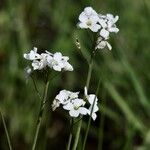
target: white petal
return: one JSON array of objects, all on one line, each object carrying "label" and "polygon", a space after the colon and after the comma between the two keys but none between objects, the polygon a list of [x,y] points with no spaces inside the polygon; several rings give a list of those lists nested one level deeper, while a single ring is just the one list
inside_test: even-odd
[{"label": "white petal", "polygon": [[56,52],[53,57],[55,59],[53,60],[60,61],[62,58],[62,54],[60,52]]},{"label": "white petal", "polygon": [[99,19],[99,22],[102,27],[105,28],[107,27],[106,21],[103,19]]},{"label": "white petal", "polygon": [[114,19],[114,16],[112,14],[108,14],[106,15],[108,20],[111,21],[115,20]]},{"label": "white petal", "polygon": [[89,16],[90,15],[97,15],[96,11],[91,7],[86,7],[84,10],[85,14]]},{"label": "white petal", "polygon": [[79,92],[71,92],[69,96],[71,99],[79,98],[78,97]]},{"label": "white petal", "polygon": [[40,62],[35,60],[35,61],[32,62],[33,71],[34,70],[38,70],[40,66]]},{"label": "white petal", "polygon": [[88,19],[87,14],[86,16],[85,12],[82,12],[79,16],[79,21],[85,23]]},{"label": "white petal", "polygon": [[115,16],[114,21],[115,24],[119,19],[119,16]]},{"label": "white petal", "polygon": [[71,103],[69,103],[65,105],[62,107],[66,110],[72,110],[73,108],[73,104]]},{"label": "white petal", "polygon": [[68,99],[68,92],[65,90],[61,90],[63,91],[60,91],[58,95],[56,96],[56,100],[57,99],[62,103],[66,100]]},{"label": "white petal", "polygon": [[[89,109],[90,114],[92,110],[92,113],[94,113],[98,111],[99,109],[97,105],[98,104],[94,104],[94,108],[92,104],[89,108]],[[93,107],[93,111],[92,109]]]},{"label": "white petal", "polygon": [[85,23],[82,22],[77,25],[81,28],[88,28],[87,23],[86,25],[86,21]]},{"label": "white petal", "polygon": [[95,120],[97,117],[96,113],[92,113],[92,118],[95,122]]},{"label": "white petal", "polygon": [[72,65],[70,65],[67,61],[64,65],[64,68],[63,69],[67,71],[73,71],[73,69]]},{"label": "white petal", "polygon": [[53,57],[49,55],[50,56],[46,56],[48,57],[46,58],[49,65],[51,65],[53,58]]},{"label": "white petal", "polygon": [[90,110],[88,113],[92,118],[94,120],[95,120],[97,116],[95,112],[92,113],[92,115]]},{"label": "white petal", "polygon": [[61,57],[64,59],[62,60],[68,61],[70,59],[68,58],[70,57],[66,56]]},{"label": "white petal", "polygon": [[36,54],[37,52],[37,47],[33,47],[33,50]]},{"label": "white petal", "polygon": [[112,50],[112,46],[107,42],[106,43],[109,50]]},{"label": "white petal", "polygon": [[45,52],[48,54],[50,55],[48,56],[53,56],[53,54],[46,50]]},{"label": "white petal", "polygon": [[107,39],[109,36],[109,32],[107,30],[103,29],[100,31],[100,35],[104,38]]},{"label": "white petal", "polygon": [[91,24],[93,25],[89,28],[94,32],[96,32],[102,27],[100,25],[96,24]]},{"label": "white petal", "polygon": [[88,109],[84,108],[85,107],[80,107],[79,110],[80,114],[85,115],[88,113]]},{"label": "white petal", "polygon": [[104,49],[106,46],[106,41],[101,41],[97,46],[98,49]]},{"label": "white petal", "polygon": [[54,99],[52,106],[52,109],[53,111],[60,106],[60,104],[58,100]]},{"label": "white petal", "polygon": [[86,95],[88,95],[87,88],[85,85],[84,90],[84,95],[88,96]]},{"label": "white petal", "polygon": [[61,71],[61,67],[57,65],[54,65],[53,68],[55,71]]},{"label": "white petal", "polygon": [[26,53],[22,56],[26,59],[29,59],[28,55]]},{"label": "white petal", "polygon": [[85,101],[82,100],[84,99],[77,99],[79,98],[73,100],[73,105],[77,107],[79,107],[83,105],[85,105]]},{"label": "white petal", "polygon": [[94,100],[96,103],[98,100],[96,96],[97,95],[91,94],[88,96],[88,100],[90,104],[93,104]]},{"label": "white petal", "polygon": [[109,32],[115,32],[115,33],[119,32],[119,29],[115,27],[111,27],[110,29],[109,27]]},{"label": "white petal", "polygon": [[90,19],[93,23],[97,23],[99,20],[99,19],[98,15],[92,15],[91,14]]},{"label": "white petal", "polygon": [[79,111],[77,110],[70,110],[69,112],[70,116],[74,117],[78,117],[79,115]]}]

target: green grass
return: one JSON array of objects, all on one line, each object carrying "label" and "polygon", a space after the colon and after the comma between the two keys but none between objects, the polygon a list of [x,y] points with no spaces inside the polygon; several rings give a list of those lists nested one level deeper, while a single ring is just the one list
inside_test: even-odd
[{"label": "green grass", "polygon": [[[114,150],[118,149],[131,150],[138,147],[142,149],[148,149],[150,142],[150,98],[150,71],[149,67],[150,63],[150,42],[149,28],[150,22],[149,18],[150,14],[150,2],[147,0],[126,0],[122,1],[118,0],[97,1],[72,1],[57,0],[53,1],[48,0],[30,1],[31,0],[22,1],[12,0],[0,1],[0,80],[0,106],[5,118],[7,127],[10,134],[13,149],[30,149],[35,131],[35,126],[40,105],[40,103],[31,79],[26,83],[24,76],[24,68],[27,65],[22,56],[23,53],[30,50],[34,45],[41,50],[60,51],[65,55],[70,56],[70,61],[74,66],[74,72],[69,73],[65,73],[57,77],[52,83],[49,88],[48,95],[48,106],[45,113],[37,146],[39,150],[44,149],[51,149],[56,150],[60,147],[66,147],[67,140],[69,135],[68,129],[69,123],[67,120],[67,115],[60,110],[52,113],[50,109],[51,103],[59,89],[65,89],[77,91],[79,90],[83,92],[88,67],[86,61],[82,57],[75,44],[75,37],[79,39],[84,57],[88,59],[90,52],[90,38],[87,33],[76,28],[78,20],[78,16],[84,7],[90,5],[99,12],[104,13],[109,12],[120,16],[118,24],[120,31],[118,34],[111,37],[111,43],[113,47],[112,51],[105,50],[99,51],[96,57],[89,93],[95,92],[99,77],[102,77],[102,84],[98,95],[100,104],[100,112],[96,122],[92,122],[87,141],[87,150],[96,149],[103,149]],[[7,139],[3,127],[2,120],[0,120],[0,149],[4,150],[7,149]],[[42,74],[36,77],[37,83],[40,92],[43,92]],[[83,124],[83,130],[82,135],[84,136],[88,118],[85,117]],[[82,148],[82,143],[80,140],[78,149]]]}]

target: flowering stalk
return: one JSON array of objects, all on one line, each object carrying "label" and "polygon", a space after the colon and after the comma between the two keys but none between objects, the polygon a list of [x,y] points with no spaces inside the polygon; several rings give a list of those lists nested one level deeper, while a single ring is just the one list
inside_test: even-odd
[{"label": "flowering stalk", "polygon": [[39,131],[41,124],[43,114],[44,110],[47,97],[47,95],[49,84],[48,77],[47,75],[47,80],[45,86],[43,98],[43,100],[41,100],[41,104],[39,113],[36,127],[36,130],[33,143],[32,148],[32,150],[35,150],[36,145],[39,132]]},{"label": "flowering stalk", "polygon": [[97,88],[95,98],[94,96],[94,101],[92,105],[92,110],[91,108],[90,116],[88,122],[88,124],[84,138],[84,140],[82,150],[86,149],[85,148],[85,146],[88,134],[90,128],[92,116],[93,111],[95,104],[96,100],[96,96],[98,93],[100,84],[100,80],[99,80]]},{"label": "flowering stalk", "polygon": [[[93,60],[95,55],[95,51],[93,51],[89,65],[88,73],[86,82],[87,92],[88,90],[91,77],[91,75],[93,67]],[[81,128],[82,124],[82,118],[78,123],[77,131],[75,137],[74,146],[73,144],[73,149],[71,150],[76,150],[78,144],[80,133]],[[85,100],[85,96],[84,94],[84,98]]]},{"label": "flowering stalk", "polygon": [[10,143],[10,138],[6,125],[4,117],[1,111],[0,112],[1,116],[3,125],[5,130],[6,135],[9,148],[9,150],[12,150],[11,141]]}]

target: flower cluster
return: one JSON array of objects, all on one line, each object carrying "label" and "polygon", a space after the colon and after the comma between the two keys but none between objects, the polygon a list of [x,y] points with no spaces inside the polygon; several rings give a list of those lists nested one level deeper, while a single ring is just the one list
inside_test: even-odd
[{"label": "flower cluster", "polygon": [[[86,98],[85,100],[80,98],[79,97],[79,92],[73,92],[65,90],[61,90],[57,96],[55,98],[53,102],[52,107],[53,111],[61,105],[62,105],[63,109],[67,110],[68,112],[69,110],[69,115],[72,117],[78,117],[80,115],[91,115],[91,118],[92,116],[93,120],[95,120],[97,116],[96,113],[99,109],[97,105],[97,103],[98,99],[97,99],[96,95],[92,94],[88,95],[87,92],[86,87],[85,90],[85,98]],[[89,105],[91,106],[88,108],[86,108],[88,104]]]},{"label": "flower cluster", "polygon": [[69,58],[70,57],[65,56],[61,56],[63,55],[59,52],[57,52],[53,54],[47,51],[44,52],[46,53],[43,53],[39,54],[36,47],[34,47],[30,52],[26,54],[26,53],[23,55],[25,59],[32,61],[32,64],[31,64],[33,68],[33,70],[41,70],[47,67],[49,67],[55,70],[56,71],[73,71],[73,69],[72,65],[68,62]]},{"label": "flower cluster", "polygon": [[107,14],[105,15],[99,14],[91,7],[86,7],[83,12],[79,15],[79,21],[78,26],[81,28],[89,29],[93,32],[99,32],[99,35],[95,49],[102,49],[106,47],[110,50],[113,48],[111,46],[107,41],[111,35],[109,34],[113,32],[116,33],[120,30],[116,27],[116,24],[114,24],[118,21],[119,17],[117,16],[114,17],[112,14]]}]

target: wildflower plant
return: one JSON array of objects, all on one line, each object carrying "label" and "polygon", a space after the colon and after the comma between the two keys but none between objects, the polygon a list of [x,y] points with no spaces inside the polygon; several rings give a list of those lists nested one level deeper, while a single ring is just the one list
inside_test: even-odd
[{"label": "wildflower plant", "polygon": [[[64,56],[59,52],[57,52],[53,54],[48,51],[44,51],[46,52],[40,54],[35,46],[29,53],[25,53],[23,56],[25,59],[31,62],[30,66],[28,66],[25,68],[25,72],[26,78],[30,77],[30,75],[32,79],[35,87],[35,89],[38,95],[40,100],[41,100],[41,105],[37,123],[36,130],[32,147],[32,150],[34,150],[36,146],[38,136],[41,123],[47,97],[48,89],[50,81],[53,78],[49,78],[51,72],[53,71],[57,72],[66,71],[73,71],[73,69],[72,65],[68,62],[69,58],[70,57]],[[41,95],[37,87],[36,82],[34,79],[34,77],[32,74],[32,73],[37,70],[38,71],[44,70],[45,75],[46,79],[45,86],[44,90],[43,97]],[[49,71],[50,70],[52,71]]]},{"label": "wildflower plant", "polygon": [[[63,55],[59,52],[57,52],[53,54],[47,51],[45,51],[45,53],[38,54],[36,46],[35,48],[34,46],[33,50],[32,50],[28,53],[26,53],[23,55],[25,59],[32,61],[32,69],[35,70],[41,70],[46,68],[47,67],[48,67],[56,71],[73,71],[73,69],[72,65],[68,62],[69,58],[70,57],[65,56],[61,56]],[[28,69],[27,72],[30,72]]]},{"label": "wildflower plant", "polygon": [[[89,116],[88,126],[87,127],[83,142],[83,146],[82,149],[84,150],[88,133],[90,126],[91,120],[95,121],[97,117],[97,113],[99,109],[98,105],[99,101],[96,95],[98,94],[100,81],[98,82],[96,94],[89,94],[88,89],[89,91],[89,85],[90,83],[94,60],[95,56],[98,51],[98,49],[102,49],[107,48],[111,51],[112,47],[108,41],[110,37],[111,33],[117,33],[119,30],[116,25],[119,18],[118,16],[114,16],[110,14],[103,15],[98,13],[91,7],[86,7],[83,11],[79,16],[79,21],[77,25],[80,29],[84,29],[88,30],[96,36],[96,41],[91,41],[93,46],[91,52],[91,57],[89,63],[88,62],[89,68],[82,98],[79,91],[75,92],[67,90],[61,90],[55,97],[51,105],[52,111],[57,111],[57,107],[58,108],[62,109],[67,112],[69,117],[71,121],[71,129],[73,129],[75,125],[76,132],[73,137],[72,132],[70,130],[70,134],[67,146],[67,150],[71,150],[71,143],[72,145],[72,150],[76,150],[78,144],[82,122],[85,116]],[[39,53],[36,47],[28,53],[26,53],[22,56],[31,63],[29,66],[25,68],[26,76],[27,77],[31,76],[37,93],[41,101],[41,105],[37,123],[36,130],[32,146],[32,150],[35,150],[36,145],[43,114],[43,113],[47,99],[47,96],[50,79],[50,72],[73,71],[73,66],[70,64],[68,56],[64,56],[59,52],[52,53],[46,50],[44,53]],[[32,74],[35,71],[40,71],[44,69],[46,75],[46,79],[44,92],[42,97],[39,92]],[[74,142],[71,141],[74,136]],[[81,44],[78,42],[79,46]]]}]

